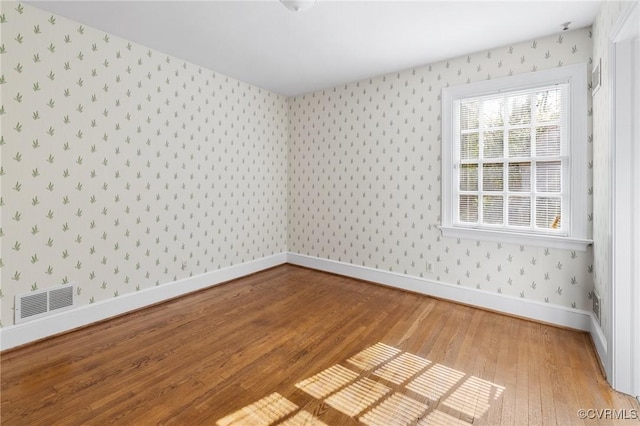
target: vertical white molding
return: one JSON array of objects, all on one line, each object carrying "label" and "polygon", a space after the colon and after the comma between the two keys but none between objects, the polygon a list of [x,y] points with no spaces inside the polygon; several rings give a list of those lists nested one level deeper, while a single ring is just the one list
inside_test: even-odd
[{"label": "vertical white molding", "polygon": [[587,124],[588,91],[580,89],[588,87],[587,68],[583,67],[573,72],[570,97],[570,106],[571,112],[569,116],[572,140],[569,144],[570,156],[570,167],[571,202],[569,202],[571,223],[570,235],[584,239],[588,238],[588,223],[584,213],[587,209],[588,199],[588,194],[585,190],[587,179]]},{"label": "vertical white molding", "polygon": [[594,313],[592,311],[591,316],[591,325],[590,334],[596,350],[598,358],[598,360],[604,369],[607,361],[607,341],[601,328],[599,322],[596,318]]},{"label": "vertical white molding", "polygon": [[454,99],[451,90],[443,89],[441,95],[442,100],[441,105],[442,124],[441,135],[441,164],[442,168],[441,177],[442,187],[441,208],[441,226],[450,228],[453,224],[453,215],[458,213],[453,211],[454,209],[453,192],[452,188],[453,182],[453,172],[451,170],[454,146],[453,142],[455,133],[453,120],[454,114]]},{"label": "vertical white molding", "polygon": [[[632,359],[637,360],[632,367],[633,373],[633,392],[640,403],[640,263],[637,259],[640,259],[640,221],[637,216],[640,209],[640,173],[638,166],[640,163],[640,123],[637,118],[640,114],[640,38],[636,37],[634,43],[634,73],[635,77],[634,88],[635,101],[634,106],[634,114],[636,118],[633,122],[634,124],[634,136],[635,142],[632,147],[632,155],[634,167],[632,168],[633,180],[631,187],[635,189],[632,212],[635,212],[635,220],[632,226],[632,259],[637,260],[633,262],[635,267],[632,271],[632,282],[636,286],[631,290],[635,301],[632,311],[635,317],[634,326],[636,331],[632,333],[633,339],[632,345],[633,350]],[[636,14],[640,13],[638,10],[640,6],[636,6]],[[640,24],[640,16],[636,21]]]},{"label": "vertical white molding", "polygon": [[637,165],[637,155],[632,145],[637,144],[638,133],[634,134],[634,123],[637,119],[637,102],[632,94],[640,82],[638,69],[634,70],[633,39],[638,37],[640,21],[640,7],[636,0],[623,12],[609,34],[610,102],[610,182],[611,200],[609,208],[610,222],[610,248],[611,258],[609,274],[611,288],[609,302],[611,317],[607,331],[609,336],[606,367],[608,378],[613,388],[621,392],[636,395],[640,395],[640,361],[640,325],[638,299],[640,291],[636,263],[640,254],[637,250],[638,242],[634,241],[635,229],[638,225],[636,205],[638,197],[637,174],[633,172]]}]

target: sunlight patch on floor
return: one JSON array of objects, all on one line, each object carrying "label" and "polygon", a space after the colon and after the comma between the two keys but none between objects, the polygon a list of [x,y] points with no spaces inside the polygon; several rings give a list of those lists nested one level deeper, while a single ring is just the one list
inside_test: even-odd
[{"label": "sunlight patch on floor", "polygon": [[302,410],[294,416],[279,424],[278,426],[328,426],[323,422],[319,419],[306,411]]},{"label": "sunlight patch on floor", "polygon": [[357,415],[388,393],[391,389],[379,383],[367,378],[363,378],[354,383],[326,399],[326,403],[345,414],[352,417]]},{"label": "sunlight patch on floor", "polygon": [[364,370],[368,370],[379,365],[402,352],[398,349],[381,343],[378,343],[364,350],[347,360],[348,363],[355,365],[355,366]]},{"label": "sunlight patch on floor", "polygon": [[442,405],[452,408],[473,418],[479,418],[489,410],[491,403],[500,398],[505,388],[484,380],[471,376],[465,380],[463,384],[456,388],[454,392],[445,399]]},{"label": "sunlight patch on floor", "polygon": [[295,386],[317,399],[321,399],[353,381],[360,375],[340,365],[335,365],[315,375],[296,384]]},{"label": "sunlight patch on floor", "polygon": [[434,401],[437,401],[458,383],[465,375],[464,373],[439,364],[435,364],[425,372],[409,383],[406,387],[411,390]]},{"label": "sunlight patch on floor", "polygon": [[416,426],[467,426],[471,424],[463,420],[438,410],[433,410],[424,418],[419,421]]},{"label": "sunlight patch on floor", "polygon": [[268,426],[287,416],[287,415],[296,411],[299,407],[278,393],[273,393],[262,399],[244,407],[237,411],[217,421],[217,426],[238,426],[242,425],[263,426]]},{"label": "sunlight patch on floor", "polygon": [[396,384],[401,384],[429,365],[430,361],[415,355],[408,353],[403,353],[403,354],[377,369],[373,374]]},{"label": "sunlight patch on floor", "polygon": [[360,418],[359,421],[369,426],[409,425],[421,418],[428,408],[428,405],[415,400],[405,395],[395,393]]},{"label": "sunlight patch on floor", "polygon": [[[420,426],[435,425],[470,425],[487,413],[491,406],[504,395],[505,387],[468,374],[379,342],[361,351],[353,356],[295,384],[295,388],[305,392],[297,394],[295,401],[304,406],[299,397],[312,398],[326,406],[325,411],[311,410],[313,414],[300,408],[295,404],[278,393],[274,393],[219,420],[217,426],[268,426],[277,424],[281,426],[328,426],[321,418],[328,412],[334,410],[331,417],[346,415],[369,426],[414,425]],[[362,371],[357,372],[344,365],[352,366]]]}]

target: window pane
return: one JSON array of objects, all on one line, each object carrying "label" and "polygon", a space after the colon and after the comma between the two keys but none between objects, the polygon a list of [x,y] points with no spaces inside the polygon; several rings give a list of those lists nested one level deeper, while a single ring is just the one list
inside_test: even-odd
[{"label": "window pane", "polygon": [[[585,162],[586,143],[585,126],[572,126],[579,108],[573,108],[569,101],[572,91],[582,89],[572,87],[572,82],[580,81],[578,69],[562,68],[555,73],[531,73],[527,84],[513,84],[508,80],[494,82],[487,86],[473,83],[453,88],[443,88],[442,120],[443,182],[450,186],[442,189],[443,215],[442,220],[446,235],[468,235],[472,233],[494,235],[513,234],[507,240],[516,241],[515,235],[523,236],[522,241],[541,241],[535,234],[560,241],[557,236],[574,237],[573,230],[583,230],[586,217],[579,212],[585,210],[587,197],[573,197],[573,190],[576,185],[589,182],[574,182],[573,161]],[[574,169],[581,170],[587,168],[584,163]],[[579,223],[576,228],[572,222],[576,217]],[[456,234],[456,227],[462,230]]]},{"label": "window pane", "polygon": [[478,223],[478,196],[474,195],[460,195],[459,209],[460,211],[459,216],[461,222],[474,223]]},{"label": "window pane", "polygon": [[503,191],[503,163],[488,163],[483,165],[483,191]]},{"label": "window pane", "polygon": [[560,193],[562,185],[561,174],[561,161],[557,161],[553,162],[536,162],[536,188],[538,192]]},{"label": "window pane", "polygon": [[536,154],[539,156],[551,156],[560,155],[560,129],[559,125],[554,125],[550,126],[536,127]]},{"label": "window pane", "polygon": [[461,135],[461,148],[460,146],[461,154],[461,159],[479,159],[479,137],[478,133],[470,133]]},{"label": "window pane", "polygon": [[536,224],[539,228],[552,229],[557,229],[561,228],[561,198],[543,197],[536,197]]},{"label": "window pane", "polygon": [[503,148],[504,130],[500,130],[498,131],[483,132],[484,141],[484,145],[483,152],[484,158],[496,158],[503,157],[504,152]]},{"label": "window pane", "polygon": [[483,223],[490,224],[503,224],[503,196],[483,196]]},{"label": "window pane", "polygon": [[531,109],[530,94],[525,94],[521,95],[512,96],[507,99],[509,122],[512,125],[529,124],[531,121]]},{"label": "window pane", "polygon": [[530,197],[512,196],[508,198],[508,224],[515,226],[524,226],[529,227],[531,224],[531,201]]},{"label": "window pane", "polygon": [[482,103],[482,109],[483,127],[499,127],[503,126],[503,112],[504,98],[494,99],[484,100]]},{"label": "window pane", "polygon": [[474,102],[461,102],[460,109],[461,130],[477,129],[479,126],[479,100]]},{"label": "window pane", "polygon": [[509,157],[529,157],[531,154],[531,132],[529,128],[522,129],[513,129],[509,130],[508,135],[509,153]]},{"label": "window pane", "polygon": [[460,191],[478,191],[478,164],[462,164],[460,171]]},{"label": "window pane", "polygon": [[537,93],[536,96],[536,120],[539,122],[554,122],[559,120],[560,118],[562,95],[561,91],[557,89],[551,89],[546,91]]},{"label": "window pane", "polygon": [[522,162],[518,163],[509,163],[508,168],[508,187],[509,191],[520,192],[529,192],[531,187],[531,163],[527,162]]}]

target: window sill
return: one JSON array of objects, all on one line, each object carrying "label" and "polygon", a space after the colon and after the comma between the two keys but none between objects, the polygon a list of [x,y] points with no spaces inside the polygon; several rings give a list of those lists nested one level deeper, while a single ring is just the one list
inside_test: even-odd
[{"label": "window sill", "polygon": [[586,251],[587,247],[593,243],[592,240],[559,236],[542,235],[491,230],[445,226],[439,226],[444,237],[500,242],[528,246],[532,246],[570,250]]}]

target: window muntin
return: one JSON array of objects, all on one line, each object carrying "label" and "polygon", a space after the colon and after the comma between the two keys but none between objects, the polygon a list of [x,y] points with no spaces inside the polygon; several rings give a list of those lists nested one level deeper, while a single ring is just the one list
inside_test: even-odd
[{"label": "window muntin", "polygon": [[568,141],[567,132],[569,110],[568,93],[570,84],[565,83],[517,91],[504,92],[485,96],[461,98],[454,101],[454,215],[454,224],[458,226],[566,236],[568,227],[569,189]]},{"label": "window muntin", "polygon": [[[582,63],[442,88],[442,212],[440,229],[444,237],[471,239],[584,251],[592,241],[588,237],[589,223],[587,215],[588,204],[587,65]],[[527,93],[558,86],[562,87],[567,96],[562,98],[563,108],[558,110],[548,96],[527,97]],[[483,176],[485,170],[496,173],[501,166],[503,175],[502,189],[484,190],[485,180],[495,188],[500,186]],[[561,179],[554,183],[550,178],[556,176],[560,162]],[[493,101],[481,110],[480,100],[489,100],[492,96]],[[463,104],[464,109],[456,109],[457,101],[474,101]],[[499,113],[500,108],[506,108],[513,114]],[[485,215],[495,223],[483,223]],[[502,157],[498,156],[502,142]]]}]

